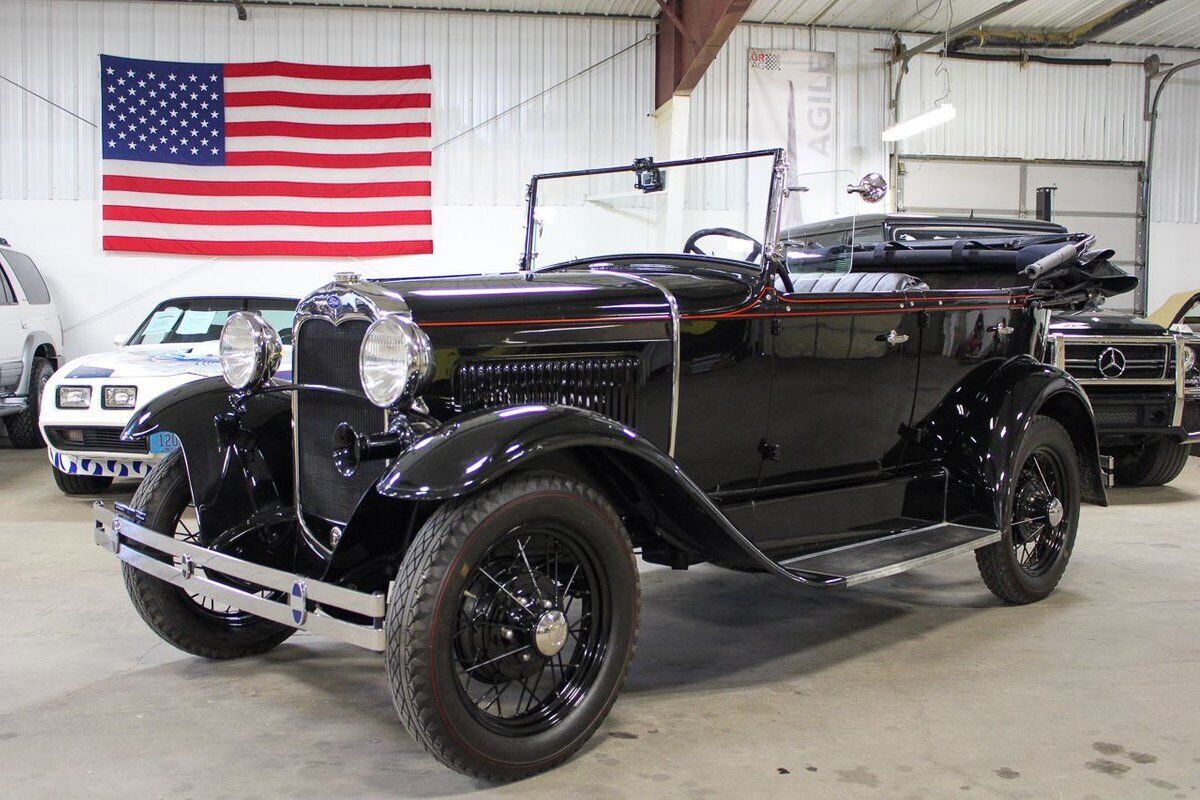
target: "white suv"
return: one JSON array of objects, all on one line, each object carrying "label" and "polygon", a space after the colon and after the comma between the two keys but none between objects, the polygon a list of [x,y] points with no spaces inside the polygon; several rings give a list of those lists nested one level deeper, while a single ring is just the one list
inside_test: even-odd
[{"label": "white suv", "polygon": [[59,316],[48,289],[34,262],[26,255],[9,248],[7,241],[0,239],[0,410],[12,444],[19,448],[39,448],[45,445],[38,423],[41,396],[60,359],[62,334]]}]

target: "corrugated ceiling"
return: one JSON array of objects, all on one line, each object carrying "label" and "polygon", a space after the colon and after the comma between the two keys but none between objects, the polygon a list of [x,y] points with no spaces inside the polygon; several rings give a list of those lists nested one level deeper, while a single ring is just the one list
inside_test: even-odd
[{"label": "corrugated ceiling", "polygon": [[[1001,0],[755,0],[746,18],[749,22],[925,32],[943,31],[950,20],[963,21],[996,6]],[[645,17],[658,15],[657,0],[335,0],[339,2],[407,8]],[[1139,17],[1097,38],[1107,43],[1165,46],[1200,47],[1200,3],[1196,0],[1170,0]],[[1071,29],[1124,5],[1129,0],[1028,0],[1024,4],[986,23],[990,27],[1039,29]],[[302,5],[306,0],[293,0]]]}]

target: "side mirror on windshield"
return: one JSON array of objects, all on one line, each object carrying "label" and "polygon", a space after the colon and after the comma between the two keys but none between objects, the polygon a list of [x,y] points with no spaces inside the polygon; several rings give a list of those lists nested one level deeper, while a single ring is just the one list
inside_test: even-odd
[{"label": "side mirror on windshield", "polygon": [[878,173],[869,173],[862,178],[857,185],[853,184],[847,186],[846,192],[852,194],[859,194],[865,202],[876,203],[883,199],[888,190],[888,185],[885,179]]}]

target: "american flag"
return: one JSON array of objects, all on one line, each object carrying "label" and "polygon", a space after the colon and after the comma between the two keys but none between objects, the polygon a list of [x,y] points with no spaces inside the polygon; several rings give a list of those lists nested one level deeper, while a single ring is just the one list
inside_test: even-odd
[{"label": "american flag", "polygon": [[103,249],[197,255],[264,256],[376,256],[433,253],[431,207],[431,67],[341,67],[275,62],[229,64],[165,62],[101,55],[101,147],[103,155]]}]

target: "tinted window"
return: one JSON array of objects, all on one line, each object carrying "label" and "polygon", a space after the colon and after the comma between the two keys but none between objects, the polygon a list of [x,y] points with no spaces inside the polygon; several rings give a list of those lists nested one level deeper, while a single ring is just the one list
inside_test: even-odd
[{"label": "tinted window", "polygon": [[191,298],[166,301],[158,306],[141,325],[130,339],[128,344],[183,344],[218,340],[223,326],[233,312],[245,310],[257,311],[279,334],[284,344],[291,344],[293,319],[297,302],[292,300],[253,298]]},{"label": "tinted window", "polygon": [[7,276],[2,268],[0,268],[0,305],[11,305],[15,303],[15,296],[10,286]]},{"label": "tinted window", "polygon": [[0,250],[19,282],[29,303],[34,304],[50,304],[50,297],[47,287],[33,262],[28,256],[12,250],[0,249]]}]

